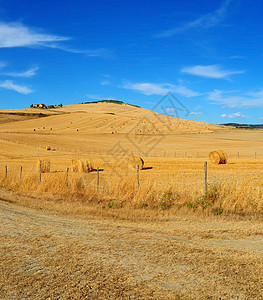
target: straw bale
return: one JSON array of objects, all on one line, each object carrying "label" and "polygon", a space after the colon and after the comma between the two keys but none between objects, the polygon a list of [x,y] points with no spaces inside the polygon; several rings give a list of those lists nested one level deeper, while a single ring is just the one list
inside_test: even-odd
[{"label": "straw bale", "polygon": [[139,165],[139,169],[142,170],[144,165],[144,162],[142,158],[138,156],[129,156],[127,160],[128,167],[135,170],[136,169],[136,165]]},{"label": "straw bale", "polygon": [[38,158],[36,167],[39,172],[41,168],[41,173],[46,173],[50,172],[50,169],[51,165],[49,160],[39,159]]},{"label": "straw bale", "polygon": [[210,161],[214,164],[226,164],[228,159],[227,153],[223,150],[218,150],[210,152],[209,157]]},{"label": "straw bale", "polygon": [[84,173],[88,173],[94,170],[93,163],[94,162],[90,159],[86,160],[77,159],[73,159],[75,160],[72,160],[72,171],[75,172]]}]

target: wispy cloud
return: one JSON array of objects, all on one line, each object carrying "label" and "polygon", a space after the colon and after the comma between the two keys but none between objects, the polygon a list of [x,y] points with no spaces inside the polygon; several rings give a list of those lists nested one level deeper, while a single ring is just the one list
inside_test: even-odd
[{"label": "wispy cloud", "polygon": [[202,115],[202,112],[190,112],[189,115],[193,115],[198,116]]},{"label": "wispy cloud", "polygon": [[244,59],[244,56],[236,55],[232,56],[230,56],[229,59],[233,59],[235,60],[238,59],[236,60],[243,59]]},{"label": "wispy cloud", "polygon": [[172,86],[172,92],[180,94],[182,96],[188,97],[186,98],[200,96],[201,94],[195,91],[189,89],[184,86],[180,85],[178,86]]},{"label": "wispy cloud", "polygon": [[235,112],[237,113],[228,114],[228,115],[226,114],[222,114],[221,117],[226,118],[231,118],[229,119],[238,118],[247,118],[249,117],[244,115],[240,112]]},{"label": "wispy cloud", "polygon": [[209,78],[220,79],[225,79],[229,78],[230,75],[239,74],[241,74],[245,72],[246,71],[235,71],[225,70],[220,67],[221,66],[215,65],[208,65],[206,66],[198,65],[196,66],[186,67],[181,70],[181,72],[186,73],[197,76]]},{"label": "wispy cloud", "polygon": [[27,27],[20,23],[0,23],[0,48],[23,47],[56,47],[57,43],[62,41],[66,41],[71,38],[52,34],[43,33],[37,30]]},{"label": "wispy cloud", "polygon": [[22,72],[13,72],[5,73],[6,76],[17,77],[26,77],[24,78],[32,77],[36,75],[36,71],[40,68],[36,67],[33,67],[35,68],[32,68],[26,71]]},{"label": "wispy cloud", "polygon": [[13,90],[19,93],[24,94],[29,94],[33,92],[34,91],[25,86],[22,86],[14,84],[12,81],[8,80],[6,80],[6,81],[0,84],[0,87],[11,90]]},{"label": "wispy cloud", "polygon": [[99,83],[104,86],[106,85],[109,85],[110,83],[110,81],[106,80]]},{"label": "wispy cloud", "polygon": [[91,99],[96,100],[118,100],[114,97],[104,97],[100,95],[94,94],[87,94],[86,96]]},{"label": "wispy cloud", "polygon": [[170,92],[176,93],[185,97],[193,97],[201,95],[199,93],[189,89],[184,86],[180,85],[175,85],[167,83],[163,84],[145,83],[127,83],[123,85],[123,88],[128,89],[134,90],[143,94],[148,95],[165,95]]},{"label": "wispy cloud", "polygon": [[228,107],[248,107],[246,108],[255,107],[262,107],[263,105],[263,89],[256,92],[248,92],[244,93],[237,91],[227,91],[215,90],[209,93],[207,99],[213,102],[221,105],[225,105]]},{"label": "wispy cloud", "polygon": [[103,48],[97,49],[75,49],[71,47],[62,43],[73,39],[70,37],[47,33],[40,29],[31,28],[22,24],[18,22],[9,23],[5,23],[1,22],[0,25],[0,48],[12,48],[16,47],[39,48],[51,48],[58,49],[64,51],[78,54],[82,54],[86,55],[90,57],[112,57],[112,53],[108,50]]},{"label": "wispy cloud", "polygon": [[114,56],[112,52],[112,51],[103,48],[97,49],[75,49],[71,47],[65,46],[55,43],[52,45],[47,46],[50,48],[55,48],[64,51],[77,54],[82,54],[86,55],[90,57],[102,57],[111,58]]},{"label": "wispy cloud", "polygon": [[146,83],[138,83],[130,84],[132,83],[128,83],[123,86],[125,89],[129,89],[134,90],[138,92],[140,92],[146,95],[164,95],[168,93],[169,92],[169,88],[167,88],[167,85],[158,84]]},{"label": "wispy cloud", "polygon": [[182,33],[189,30],[197,28],[204,29],[208,29],[217,25],[221,23],[225,18],[227,14],[227,10],[229,5],[233,0],[227,0],[222,3],[222,4],[220,8],[212,12],[202,16],[194,20],[177,27],[164,31],[158,34],[154,35],[154,37],[161,38],[168,38],[175,35]]}]

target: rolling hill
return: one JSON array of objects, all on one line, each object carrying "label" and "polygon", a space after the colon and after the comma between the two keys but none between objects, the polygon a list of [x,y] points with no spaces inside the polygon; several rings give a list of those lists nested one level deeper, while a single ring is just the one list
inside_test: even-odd
[{"label": "rolling hill", "polygon": [[[7,143],[9,148],[13,146],[21,157],[25,150],[19,150],[22,146],[27,148],[27,156],[34,155],[52,155],[45,150],[47,146],[64,153],[94,153],[99,154],[112,153],[118,146],[120,151],[128,153],[132,152],[143,156],[160,155],[185,157],[186,156],[207,156],[210,151],[216,149],[223,149],[231,153],[237,153],[237,151],[244,151],[244,155],[251,155],[258,148],[262,149],[261,130],[256,130],[252,132],[235,128],[182,119],[159,114],[133,105],[104,102],[86,104],[68,105],[54,109],[39,109],[33,108],[29,109],[0,111],[0,120],[2,119],[0,126],[0,139],[1,143]],[[2,144],[1,147],[8,147]]]}]

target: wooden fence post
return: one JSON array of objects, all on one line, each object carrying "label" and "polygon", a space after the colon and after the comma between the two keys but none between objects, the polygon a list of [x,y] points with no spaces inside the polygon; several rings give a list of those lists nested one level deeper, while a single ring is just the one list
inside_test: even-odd
[{"label": "wooden fence post", "polygon": [[66,186],[68,186],[68,178],[69,168],[67,168],[66,179]]},{"label": "wooden fence post", "polygon": [[204,183],[205,193],[207,193],[207,163],[205,160],[204,167]]},{"label": "wooden fence post", "polygon": [[139,189],[139,165],[136,165],[136,175],[137,189]]},{"label": "wooden fence post", "polygon": [[5,177],[7,180],[7,166],[5,166]]},{"label": "wooden fence post", "polygon": [[97,193],[99,193],[99,166],[97,169]]},{"label": "wooden fence post", "polygon": [[40,182],[41,184],[41,167],[40,165],[39,176]]},{"label": "wooden fence post", "polygon": [[255,151],[255,160],[257,157],[257,153]]},{"label": "wooden fence post", "polygon": [[238,153],[238,160],[239,158],[239,151]]},{"label": "wooden fence post", "polygon": [[20,168],[20,182],[21,184],[22,174],[22,165]]}]

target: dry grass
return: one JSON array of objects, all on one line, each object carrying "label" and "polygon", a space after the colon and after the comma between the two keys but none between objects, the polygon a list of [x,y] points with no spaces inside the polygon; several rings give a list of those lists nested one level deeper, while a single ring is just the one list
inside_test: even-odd
[{"label": "dry grass", "polygon": [[[102,104],[67,106],[55,111],[62,114],[33,120],[27,120],[20,123],[6,123],[0,125],[0,180],[2,186],[24,193],[51,197],[55,195],[72,199],[78,197],[87,203],[96,204],[100,208],[114,202],[114,207],[140,208],[146,210],[175,211],[187,209],[192,212],[198,210],[215,213],[223,206],[223,213],[229,212],[262,213],[261,181],[263,161],[263,151],[261,143],[262,131],[239,130],[162,116],[158,116],[146,110],[124,105]],[[204,194],[204,162],[212,148],[225,149],[229,156],[227,164],[208,164],[208,194]],[[40,156],[42,161],[41,172],[49,172],[43,174],[41,184],[39,184],[39,174],[33,166]],[[97,194],[97,174],[91,170],[100,166],[100,177],[99,194]],[[140,186],[137,190],[136,173],[136,164],[140,167]],[[226,161],[226,154],[219,150],[219,162]],[[66,186],[66,169],[72,167],[68,179],[68,186]],[[4,165],[8,165],[8,179],[5,179]],[[19,176],[19,168],[22,164],[23,172],[21,182]],[[46,145],[52,145],[52,151],[46,151]],[[150,145],[155,145],[152,150],[147,151]],[[52,164],[52,173],[50,170],[49,160]],[[257,151],[257,160],[253,159]],[[112,136],[111,131],[118,132]],[[92,156],[92,160],[86,158]]]},{"label": "dry grass", "polygon": [[[138,210],[141,220],[137,217],[132,220],[116,220],[123,215],[123,209],[101,209],[99,218],[96,218],[97,210],[87,218],[87,211],[91,214],[91,209],[79,204],[74,206],[74,200],[69,203],[46,201],[48,208],[67,208],[74,216],[49,213],[43,209],[43,201],[32,199],[39,210],[32,209],[11,203],[1,201],[0,210],[1,227],[0,244],[1,253],[0,268],[0,299],[159,299],[262,299],[263,282],[262,273],[263,268],[262,255],[262,222],[228,218],[184,216],[184,217],[167,216],[166,211],[159,215],[159,220],[146,218],[148,210]],[[0,191],[0,198],[11,201],[22,196]],[[132,215],[134,210],[126,210],[127,217]],[[77,206],[81,212],[80,216],[75,215]],[[111,212],[114,219],[105,218]],[[152,210],[151,217],[157,212]]]},{"label": "dry grass", "polygon": [[19,167],[15,165],[9,167],[7,180],[3,168],[0,172],[0,185],[11,190],[24,194],[49,198],[64,198],[73,205],[77,203],[95,206],[98,211],[102,209],[117,208],[127,209],[127,215],[129,210],[145,210],[155,212],[167,211],[171,213],[186,212],[195,212],[207,214],[235,214],[260,215],[263,211],[263,191],[262,168],[263,162],[256,164],[250,161],[237,162],[225,165],[218,165],[208,164],[208,192],[204,193],[203,168],[203,162],[196,159],[179,159],[175,161],[151,159],[147,164],[151,164],[154,168],[140,171],[140,188],[137,187],[136,174],[135,170],[124,169],[122,165],[113,171],[110,163],[106,164],[104,170],[100,172],[99,193],[97,193],[97,172],[88,173],[70,172],[68,178],[68,185],[66,185],[66,166],[62,168],[64,171],[43,174],[40,184],[39,179],[39,174],[30,168],[24,168],[21,180],[19,174]]},{"label": "dry grass", "polygon": [[46,173],[50,172],[50,169],[51,165],[49,160],[38,159],[37,161],[36,168],[39,173],[41,170],[41,173]]},{"label": "dry grass", "polygon": [[[261,256],[263,197],[263,162],[262,131],[239,130],[162,116],[157,117],[149,111],[125,105],[111,105],[91,104],[64,107],[53,112],[64,114],[44,118],[0,125],[0,198],[9,202],[16,202],[21,205],[1,202],[2,231],[1,242],[3,252],[0,293],[5,298],[74,298],[104,299],[110,296],[115,299],[181,299],[212,299],[220,297],[224,299],[259,299],[262,288],[262,265]],[[224,148],[230,156],[227,164],[213,164],[208,162],[208,190],[204,192],[204,162],[211,150]],[[139,172],[139,189],[137,185],[136,170],[128,167],[127,157],[132,154],[143,158],[145,165]],[[40,175],[34,165],[38,158],[52,163],[52,171]],[[93,158],[92,166],[100,167],[100,180],[97,188],[97,172],[88,172],[89,156]],[[74,163],[67,177],[66,170],[71,166],[73,158],[78,158]],[[46,145],[52,145],[56,151],[46,151]],[[78,159],[83,163],[79,172]],[[23,166],[23,172],[20,180],[20,166]],[[7,179],[4,166],[8,166]],[[35,207],[39,212],[33,211],[29,207]],[[257,151],[257,160],[253,157]],[[261,222],[253,222],[258,218]]]}]

